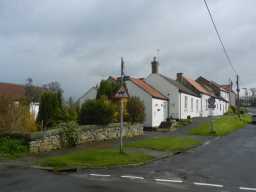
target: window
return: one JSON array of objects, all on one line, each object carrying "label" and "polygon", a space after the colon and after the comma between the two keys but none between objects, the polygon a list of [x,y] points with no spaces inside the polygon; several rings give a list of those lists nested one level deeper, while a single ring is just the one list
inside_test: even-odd
[{"label": "window", "polygon": [[187,110],[188,106],[188,98],[189,97],[185,96],[184,109]]},{"label": "window", "polygon": [[196,112],[199,112],[199,100],[196,100]]},{"label": "window", "polygon": [[191,112],[193,112],[193,98],[191,98]]},{"label": "window", "polygon": [[206,107],[206,110],[208,110],[208,99],[206,99],[205,102],[206,106],[205,104]]}]

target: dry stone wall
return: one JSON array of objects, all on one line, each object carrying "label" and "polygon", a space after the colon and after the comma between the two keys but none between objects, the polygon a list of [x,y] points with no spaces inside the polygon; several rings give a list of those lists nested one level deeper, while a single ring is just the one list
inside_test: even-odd
[{"label": "dry stone wall", "polygon": [[[60,135],[61,131],[60,129],[53,129],[55,130],[50,130],[45,132],[41,132],[33,133],[31,136],[31,140],[29,144],[30,146],[30,152],[32,153],[49,152],[47,151],[57,150],[63,148],[62,139]],[[120,128],[119,124],[111,124],[107,126],[89,125],[81,126],[80,129],[81,129],[81,133],[79,137],[79,144],[96,141],[102,141],[106,140],[117,139],[120,135]],[[137,124],[131,125],[125,124],[124,127],[124,136],[129,137],[131,137],[143,135],[143,125],[141,124]]]}]

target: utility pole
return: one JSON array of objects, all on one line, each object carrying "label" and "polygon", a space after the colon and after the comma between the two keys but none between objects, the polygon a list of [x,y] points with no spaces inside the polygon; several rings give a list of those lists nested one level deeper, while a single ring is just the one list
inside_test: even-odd
[{"label": "utility pole", "polygon": [[239,75],[237,74],[236,78],[237,92],[237,103],[238,115],[240,119],[240,97],[239,92],[240,94],[239,81]]},{"label": "utility pole", "polygon": [[[123,100],[124,99],[120,98],[120,105],[121,103],[120,110],[120,153],[123,153],[124,152],[123,147]],[[125,86],[124,85],[124,62],[122,57],[121,59],[121,87]]]}]

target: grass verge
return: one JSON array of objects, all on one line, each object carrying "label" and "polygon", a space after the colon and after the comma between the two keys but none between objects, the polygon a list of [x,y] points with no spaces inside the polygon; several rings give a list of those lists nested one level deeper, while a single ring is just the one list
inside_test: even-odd
[{"label": "grass verge", "polygon": [[240,119],[235,115],[224,115],[226,116],[219,117],[213,120],[213,122],[214,132],[211,132],[209,123],[204,123],[199,126],[199,127],[191,129],[191,131],[190,133],[194,135],[209,136],[224,136],[233,132],[237,130],[238,129],[245,127],[246,125],[252,121],[252,117],[249,115],[241,115],[241,119]]},{"label": "grass verge", "polygon": [[122,153],[124,154],[119,153],[119,151],[112,149],[92,149],[90,150],[82,150],[59,156],[46,158],[43,159],[38,163],[42,166],[48,167],[52,167],[56,169],[65,168],[90,168],[107,167],[127,165],[132,164],[143,163],[153,159],[153,157],[146,155],[142,153]]},{"label": "grass verge", "polygon": [[187,136],[181,137],[176,137],[172,136],[174,137],[163,137],[146,139],[134,142],[128,144],[127,147],[144,148],[149,149],[162,151],[181,152],[192,148],[196,146],[201,144],[201,142],[192,138],[192,137]]}]

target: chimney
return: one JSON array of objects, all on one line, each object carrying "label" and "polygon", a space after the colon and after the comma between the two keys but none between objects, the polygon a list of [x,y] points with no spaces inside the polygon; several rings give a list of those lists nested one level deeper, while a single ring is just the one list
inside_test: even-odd
[{"label": "chimney", "polygon": [[153,74],[157,74],[159,71],[159,63],[156,59],[156,57],[154,57],[152,63],[151,61],[152,71]]},{"label": "chimney", "polygon": [[183,73],[177,73],[177,81],[181,82],[183,78]]}]

